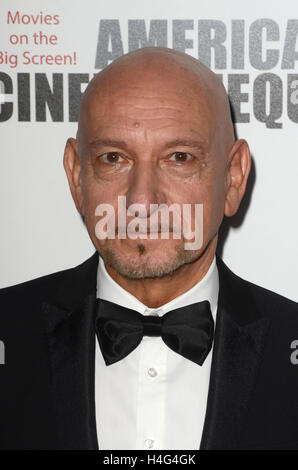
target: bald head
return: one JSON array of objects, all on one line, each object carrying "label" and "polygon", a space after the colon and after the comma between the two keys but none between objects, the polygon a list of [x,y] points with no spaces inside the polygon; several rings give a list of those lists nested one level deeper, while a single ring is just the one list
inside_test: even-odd
[{"label": "bald head", "polygon": [[[234,132],[231,118],[229,100],[222,82],[212,71],[199,61],[191,56],[175,50],[161,47],[149,47],[136,50],[124,55],[114,61],[110,65],[94,76],[86,89],[81,102],[77,137],[80,149],[84,132],[90,119],[94,119],[94,109],[99,106],[105,96],[114,97],[115,101],[122,91],[135,89],[135,95],[147,93],[148,100],[155,95],[161,101],[163,91],[172,91],[177,97],[187,93],[189,99],[187,104],[201,109],[207,120],[213,124],[215,133],[222,149],[226,152],[230,149],[234,139]],[[180,113],[183,117],[183,108]]]}]

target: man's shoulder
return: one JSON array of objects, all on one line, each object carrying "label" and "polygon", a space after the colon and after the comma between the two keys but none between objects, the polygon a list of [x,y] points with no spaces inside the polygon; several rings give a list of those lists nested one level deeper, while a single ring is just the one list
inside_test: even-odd
[{"label": "man's shoulder", "polygon": [[23,303],[30,299],[30,298],[38,300],[42,298],[50,298],[57,290],[61,288],[61,285],[73,285],[74,290],[77,286],[76,284],[82,283],[91,270],[94,274],[94,269],[97,258],[97,251],[93,255],[79,264],[56,272],[45,275],[20,283],[0,289],[0,304],[7,301],[12,301],[14,302],[19,300]]},{"label": "man's shoulder", "polygon": [[245,302],[248,299],[252,299],[261,316],[279,320],[282,319],[287,321],[292,320],[298,323],[298,303],[295,301],[288,298],[281,294],[256,284],[251,281],[246,279],[237,273],[233,272],[221,259],[219,262],[219,270],[223,279],[228,283],[228,287],[231,295]]},{"label": "man's shoulder", "polygon": [[291,318],[298,321],[298,303],[286,297],[279,293],[273,291],[267,288],[260,286],[249,281],[241,278],[242,282],[246,283],[248,287],[253,294],[257,304],[260,310],[268,316],[275,318],[280,318],[281,313],[284,319],[289,319]]}]

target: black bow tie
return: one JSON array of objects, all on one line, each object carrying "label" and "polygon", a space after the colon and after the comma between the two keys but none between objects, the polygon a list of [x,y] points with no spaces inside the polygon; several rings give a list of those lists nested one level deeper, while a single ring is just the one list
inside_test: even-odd
[{"label": "black bow tie", "polygon": [[168,347],[177,353],[198,364],[202,365],[212,346],[214,323],[210,307],[209,301],[203,301],[170,311],[159,317],[152,315],[143,315],[136,311],[102,299],[97,299],[96,320],[95,324],[97,336],[106,365],[112,364],[124,358],[138,346],[144,336],[160,336]]}]

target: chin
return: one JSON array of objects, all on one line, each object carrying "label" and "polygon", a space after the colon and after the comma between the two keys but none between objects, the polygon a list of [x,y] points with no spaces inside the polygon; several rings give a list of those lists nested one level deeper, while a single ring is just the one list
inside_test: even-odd
[{"label": "chin", "polygon": [[198,256],[197,252],[188,250],[184,250],[184,243],[181,243],[181,240],[174,241],[164,240],[156,240],[156,244],[152,246],[153,239],[148,245],[147,240],[133,240],[133,248],[130,244],[122,243],[121,247],[115,244],[107,243],[98,250],[105,263],[109,264],[113,269],[123,276],[130,279],[161,278],[167,275],[171,275],[183,265],[194,261]]}]

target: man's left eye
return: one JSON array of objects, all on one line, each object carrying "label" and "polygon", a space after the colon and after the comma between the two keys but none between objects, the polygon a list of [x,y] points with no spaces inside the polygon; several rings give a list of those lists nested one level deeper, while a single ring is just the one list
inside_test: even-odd
[{"label": "man's left eye", "polygon": [[170,158],[169,160],[172,161],[179,162],[183,163],[191,159],[192,155],[188,153],[182,152],[175,152]]}]

